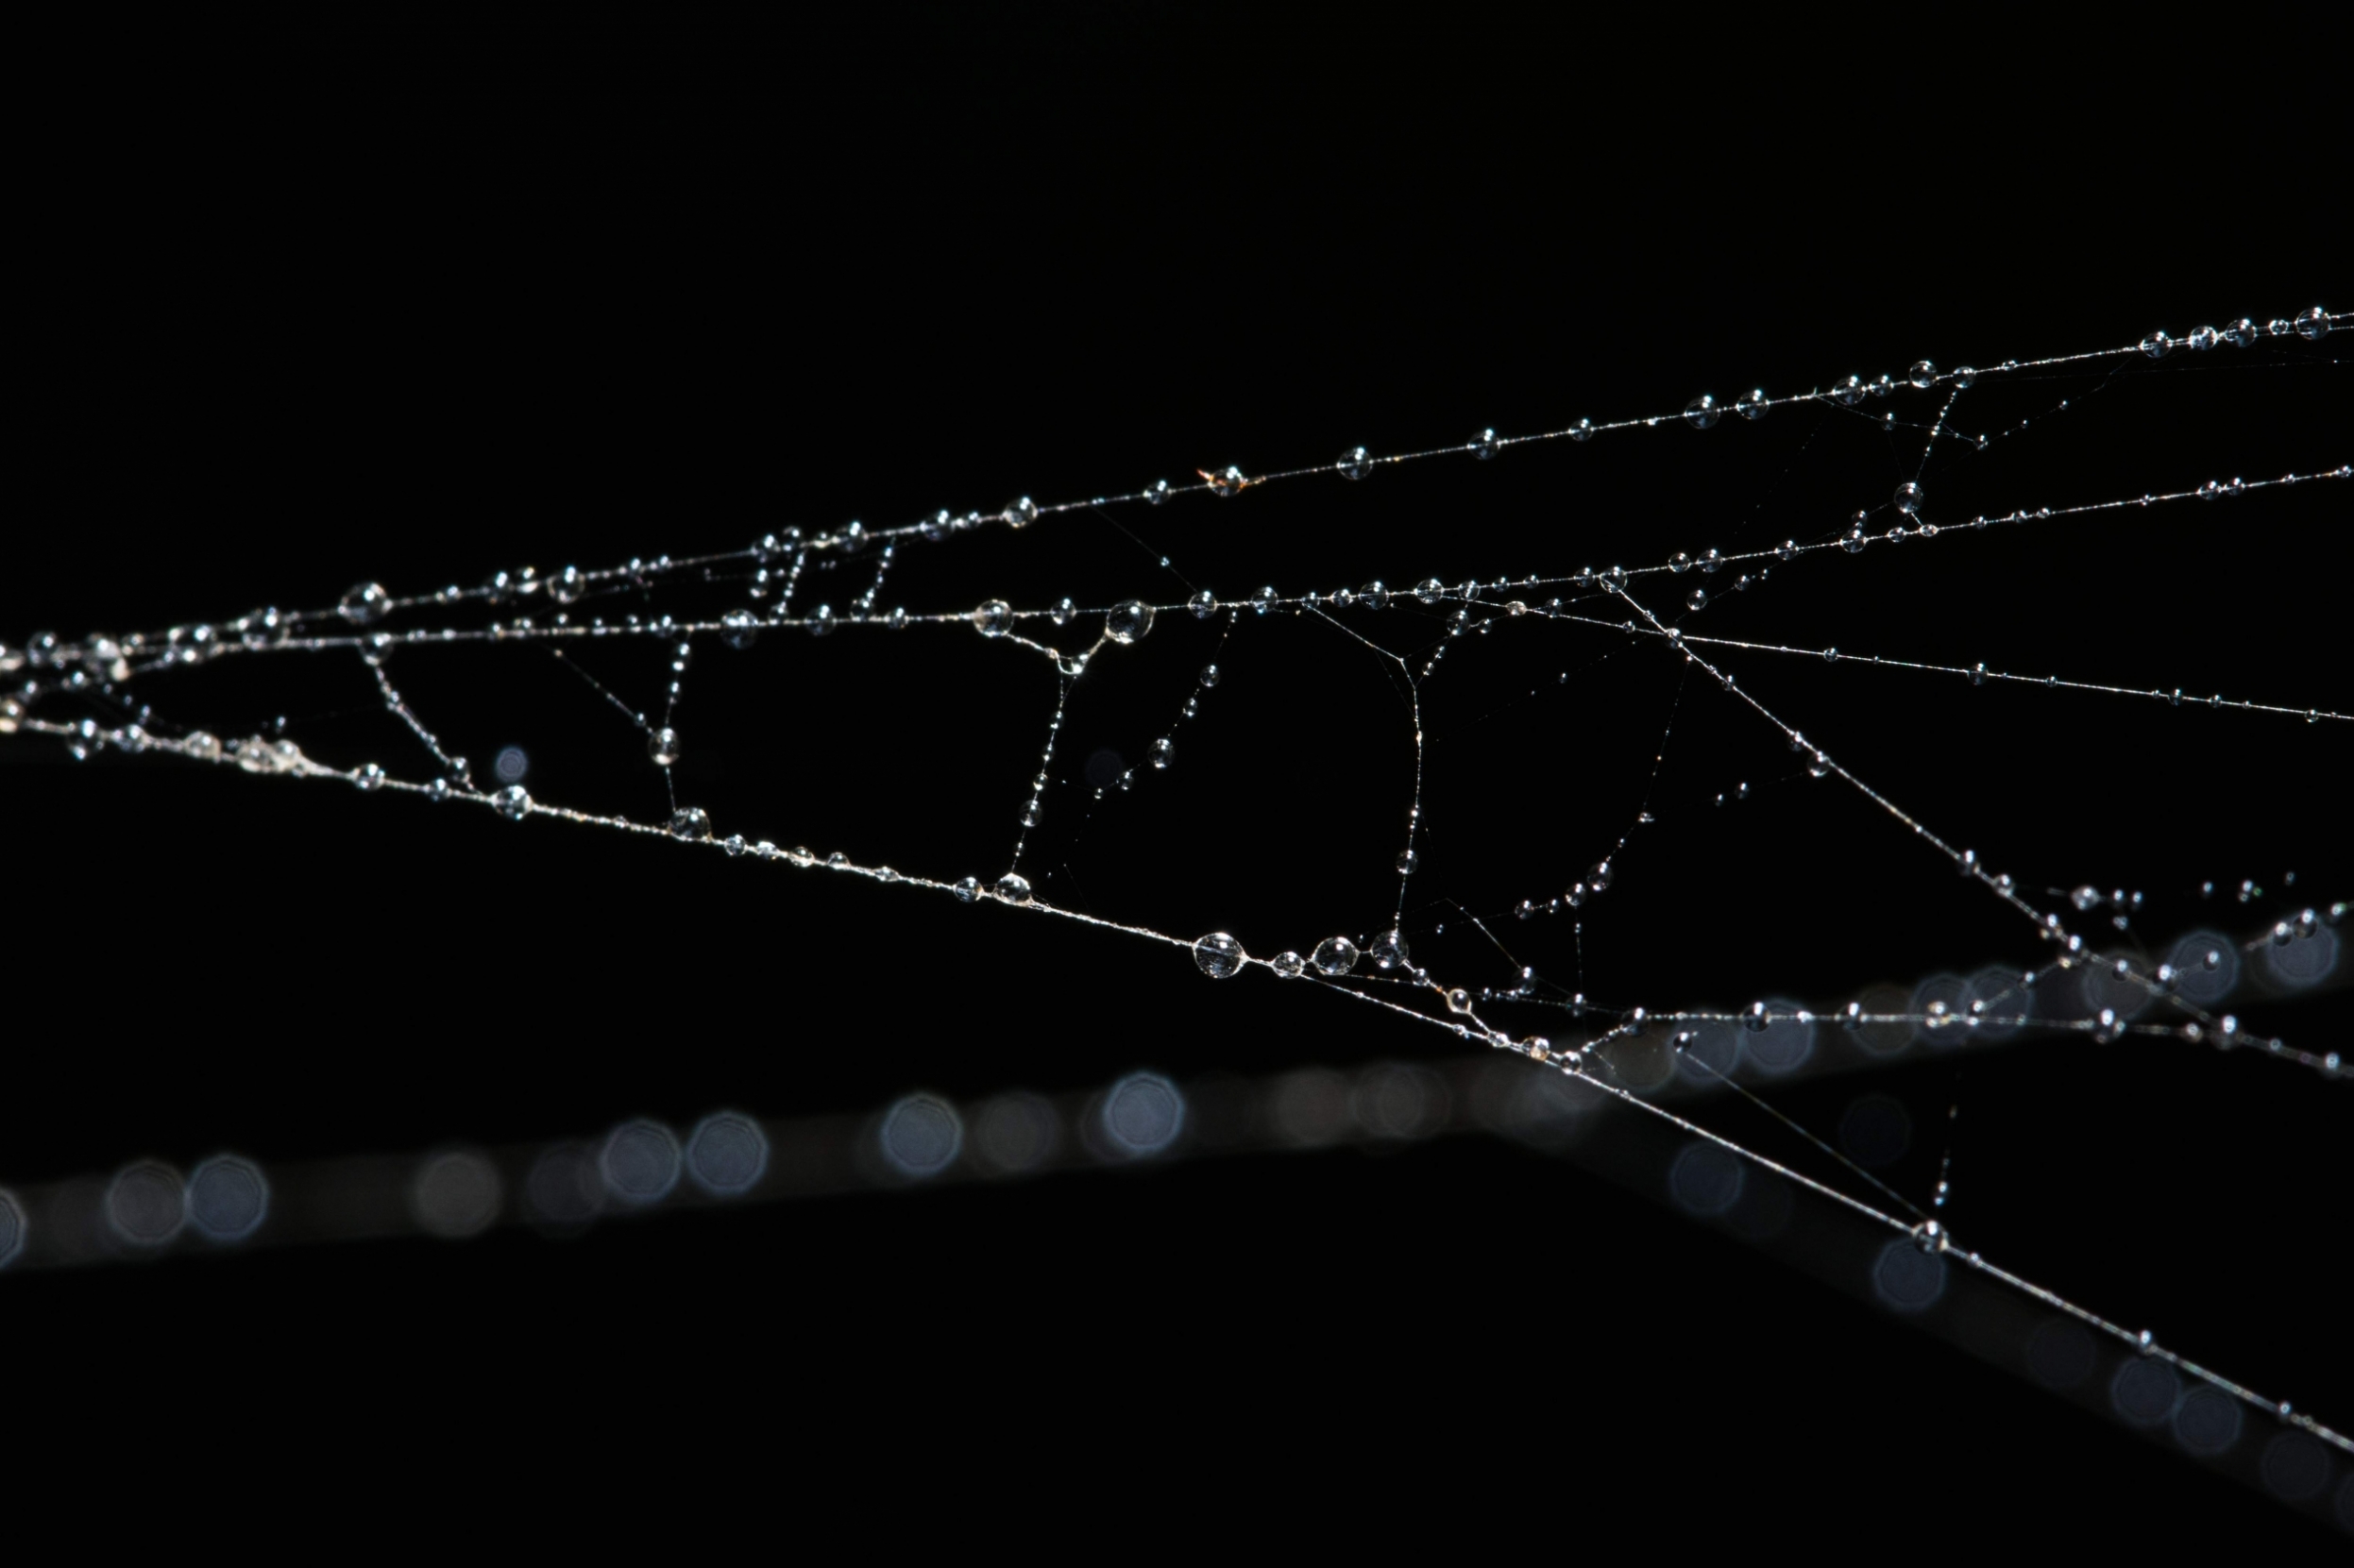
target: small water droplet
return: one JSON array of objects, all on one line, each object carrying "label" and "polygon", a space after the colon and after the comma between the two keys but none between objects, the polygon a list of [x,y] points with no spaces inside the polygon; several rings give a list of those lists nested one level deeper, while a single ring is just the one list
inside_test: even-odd
[{"label": "small water droplet", "polygon": [[648,739],[648,755],[656,766],[669,767],[679,761],[680,750],[679,736],[674,729],[664,727],[652,732]]},{"label": "small water droplet", "polygon": [[1270,966],[1278,976],[1285,979],[1296,978],[1305,971],[1306,964],[1300,954],[1294,951],[1286,950],[1270,960]]},{"label": "small water droplet", "polygon": [[1197,967],[1206,974],[1214,979],[1229,978],[1241,970],[1246,956],[1238,940],[1227,933],[1219,932],[1201,936],[1194,945],[1193,952]]},{"label": "small water droplet", "polygon": [[708,839],[712,833],[712,826],[707,813],[701,807],[682,807],[674,811],[669,820],[669,830],[672,835],[683,840],[693,841]]},{"label": "small water droplet", "polygon": [[1720,418],[1721,409],[1712,395],[1704,394],[1688,402],[1684,411],[1684,418],[1692,428],[1704,430],[1713,427]]},{"label": "small water droplet", "polygon": [[2309,340],[2319,340],[2332,329],[2327,312],[2320,305],[2314,305],[2300,312],[2294,320],[2297,333]]},{"label": "small water droplet", "polygon": [[1352,481],[1361,481],[1368,477],[1373,470],[1373,462],[1366,448],[1361,446],[1344,452],[1337,461],[1336,466],[1345,477]]},{"label": "small water droplet", "polygon": [[1040,514],[1040,509],[1031,497],[1024,496],[1007,504],[1001,514],[1005,521],[1014,528],[1022,528],[1036,520]]},{"label": "small water droplet", "polygon": [[1482,429],[1473,436],[1470,446],[1475,457],[1482,461],[1493,459],[1499,448],[1499,443],[1496,431],[1492,429]]},{"label": "small water droplet", "polygon": [[385,590],[377,582],[369,582],[355,585],[344,595],[338,605],[338,612],[346,620],[355,624],[368,624],[381,619],[390,609],[390,599]]},{"label": "small water droplet", "polygon": [[1014,872],[1009,871],[998,879],[993,888],[994,895],[1002,902],[1018,905],[1030,903],[1033,896],[1031,886],[1026,879]]},{"label": "small water droplet", "polygon": [[1106,617],[1105,634],[1113,642],[1125,645],[1133,644],[1151,631],[1154,618],[1153,609],[1140,600],[1131,599],[1115,606]]},{"label": "small water droplet", "polygon": [[737,608],[725,613],[722,617],[721,640],[730,649],[740,650],[750,648],[756,641],[758,619],[750,609]]},{"label": "small water droplet", "polygon": [[1350,939],[1341,935],[1323,939],[1314,949],[1310,961],[1321,974],[1336,977],[1347,974],[1353,969],[1361,956],[1360,951]]}]

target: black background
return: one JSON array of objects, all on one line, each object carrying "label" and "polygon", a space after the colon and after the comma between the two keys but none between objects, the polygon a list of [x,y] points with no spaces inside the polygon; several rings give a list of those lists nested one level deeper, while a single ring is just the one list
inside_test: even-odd
[{"label": "black background", "polygon": [[[1111,493],[1234,462],[1251,471],[1678,408],[1692,395],[2097,347],[2346,293],[2301,81],[2227,106],[2163,66],[2076,72],[2032,49],[1930,72],[1918,49],[1831,71],[1775,31],[1648,41],[1454,25],[1335,32],[1045,10],[917,13],[871,34],[221,42],[177,61],[84,59],[25,160],[35,417],[0,582],[0,637],[325,605],[361,577],[410,593],[505,569],[737,548],[765,531]],[[940,1476],[993,1491],[980,1520],[1109,1506],[1139,1532],[1266,1499],[1302,1528],[1425,1524],[1482,1539],[1509,1518],[1699,1541],[1993,1545],[2036,1519],[2120,1546],[2305,1526],[2267,1499],[1571,1167],[1489,1138],[1452,1138],[1382,1160],[1345,1151],[674,1217],[554,1246],[523,1232],[25,1275],[8,1313],[63,1387],[168,1428],[240,1409],[258,1429],[495,1449],[498,1475],[632,1473],[668,1454],[753,1464],[811,1522],[878,1524],[863,1483]],[[266,1160],[587,1134],[627,1114],[865,1112],[895,1097],[1447,1054],[1451,1039],[1254,976],[1213,987],[1170,949],[922,896],[463,810],[10,741],[0,770],[17,833],[1,1175],[29,1183],[231,1146]],[[1429,688],[1429,884],[1488,918],[1556,890],[1651,809],[1578,954],[1559,922],[1499,932],[1548,978],[1613,1004],[1836,1003],[1865,983],[2037,955],[2028,935],[1695,682],[1644,795],[1681,667],[1598,634],[1506,629],[1454,651]],[[1970,1072],[1956,1226],[1991,1256],[2343,1425],[2351,1403],[2329,1206],[2344,1089],[2246,1054],[2029,1045]],[[907,554],[884,599],[924,610],[1188,592],[1151,557],[1222,593],[1539,572],[1820,535],[1886,496],[1918,446],[1804,408],[1698,435],[1680,427],[1117,513],[1146,548],[1084,514]],[[2150,939],[2346,894],[2334,728],[1766,660],[1744,682],[1888,795],[2043,886],[2146,888]],[[1047,897],[1177,934],[1229,928],[1254,953],[1379,927],[1413,754],[1379,662],[1310,625],[1244,625],[1170,774],[1095,812],[1075,776],[1097,747],[1141,762],[1215,634],[1175,615],[1074,709],[1035,864]],[[2346,515],[2338,485],[1820,561],[1713,613],[1721,632],[2344,709],[2342,642],[2321,534]],[[703,649],[681,710],[683,781],[729,830],[944,876],[997,871],[1054,693],[1042,664],[957,631]],[[2319,348],[2132,366],[2078,412],[1924,477],[1950,517],[2342,463],[2343,389]],[[582,687],[500,651],[397,661],[404,686],[475,760],[523,744],[541,798],[656,818],[660,784]],[[187,683],[217,730],[285,711],[318,755],[417,772],[351,667],[270,660],[282,687]],[[1997,430],[2095,388],[2098,376],[1966,398]],[[1461,925],[1416,953],[1476,984],[1508,979]],[[2335,1050],[2344,993],[2252,1020]],[[1926,1126],[1952,1095],[1942,1066],[1877,1081]],[[595,667],[652,703],[660,660],[641,649]],[[2273,896],[2220,916],[2195,888],[2246,876]],[[1788,1093],[1820,1131],[1860,1085]],[[1438,623],[1398,617],[1360,627],[1427,650]]]}]

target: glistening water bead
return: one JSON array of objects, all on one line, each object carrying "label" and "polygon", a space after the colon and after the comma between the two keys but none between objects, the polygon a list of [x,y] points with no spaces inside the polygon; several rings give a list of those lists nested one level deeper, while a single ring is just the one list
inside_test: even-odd
[{"label": "glistening water bead", "polygon": [[687,841],[707,840],[713,835],[708,814],[701,807],[682,807],[673,812],[669,824],[669,830],[673,836]]},{"label": "glistening water bead", "polygon": [[1002,599],[992,599],[984,602],[972,613],[972,621],[984,636],[992,638],[1002,636],[1009,628],[1012,618],[1011,605]]},{"label": "glistening water bead", "polygon": [[389,596],[380,584],[370,582],[358,584],[348,590],[339,602],[338,611],[344,619],[354,624],[368,624],[381,619],[390,608]]},{"label": "glistening water bead", "polygon": [[1325,939],[1314,948],[1310,961],[1320,973],[1331,977],[1345,976],[1354,969],[1361,955],[1355,944],[1347,936],[1336,936]]},{"label": "glistening water bead", "polygon": [[1207,588],[1198,591],[1188,599],[1187,608],[1196,619],[1205,619],[1214,613],[1218,603],[1213,596]]},{"label": "glistening water bead", "polygon": [[1197,967],[1206,974],[1214,979],[1230,978],[1243,968],[1246,955],[1238,940],[1227,933],[1219,932],[1201,936],[1194,945],[1193,952]]},{"label": "glistening water bead", "polygon": [[681,755],[678,733],[672,728],[663,727],[650,733],[647,749],[650,758],[655,765],[667,767],[676,763]]},{"label": "glistening water bead", "polygon": [[1721,409],[1713,396],[1704,394],[1690,401],[1684,410],[1684,419],[1696,430],[1712,428],[1720,418]]},{"label": "glistening water bead", "polygon": [[531,798],[520,784],[511,784],[498,791],[492,798],[492,804],[499,814],[512,820],[519,819],[529,814],[532,808]]},{"label": "glistening water bead", "polygon": [[1919,483],[1908,481],[1897,486],[1893,497],[1893,503],[1897,510],[1908,515],[1917,514],[1926,498]]},{"label": "glistening water bead", "polygon": [[1140,600],[1130,599],[1115,606],[1107,616],[1104,634],[1113,642],[1124,645],[1133,644],[1150,632],[1154,618],[1153,609]]},{"label": "glistening water bead", "polygon": [[738,650],[746,649],[753,646],[756,638],[758,622],[753,612],[747,609],[739,608],[725,613],[722,617],[721,641],[730,648]]},{"label": "glistening water bead", "polygon": [[998,900],[1010,904],[1021,905],[1029,903],[1033,896],[1032,888],[1026,879],[1014,872],[1008,871],[998,879],[992,889]]},{"label": "glistening water bead", "polygon": [[1337,463],[1338,471],[1350,481],[1361,481],[1370,476],[1373,468],[1373,464],[1367,449],[1362,446],[1351,448],[1342,454]]},{"label": "glistening water bead", "polygon": [[1370,955],[1377,969],[1386,972],[1392,969],[1410,967],[1411,961],[1408,946],[1400,932],[1393,928],[1375,938],[1370,951]]}]

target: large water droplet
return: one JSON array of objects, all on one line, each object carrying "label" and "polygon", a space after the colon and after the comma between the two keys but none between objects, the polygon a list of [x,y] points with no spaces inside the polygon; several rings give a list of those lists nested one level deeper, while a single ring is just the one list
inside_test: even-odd
[{"label": "large water droplet", "polygon": [[1908,481],[1899,485],[1894,492],[1893,501],[1898,511],[1908,515],[1917,514],[1926,497],[1919,483]]},{"label": "large water droplet", "polygon": [[976,877],[967,876],[955,883],[950,890],[958,902],[969,904],[976,902],[980,893],[980,885]]},{"label": "large water droplet", "polygon": [[1001,637],[1010,627],[1013,613],[1009,604],[1002,599],[991,599],[978,606],[971,615],[972,621],[985,637]]},{"label": "large water droplet", "polygon": [[2319,340],[2332,329],[2327,312],[2320,305],[2315,305],[2299,313],[2295,319],[2295,330],[2308,340]]},{"label": "large water droplet", "polygon": [[1151,765],[1157,769],[1166,769],[1173,763],[1174,750],[1172,741],[1166,736],[1155,739],[1149,750]]},{"label": "large water droplet", "polygon": [[1842,406],[1853,406],[1861,400],[1865,394],[1865,384],[1860,375],[1852,375],[1832,384],[1830,395],[1834,400]]},{"label": "large water droplet", "polygon": [[511,784],[496,792],[492,798],[492,804],[499,814],[512,820],[519,819],[532,811],[532,801],[526,790],[520,784]]},{"label": "large water droplet", "polygon": [[1005,521],[1016,528],[1025,527],[1039,516],[1040,509],[1030,497],[1024,496],[1010,502],[1003,509],[1002,515]]},{"label": "large water droplet", "polygon": [[1614,883],[1615,873],[1609,861],[1605,859],[1595,864],[1589,870],[1584,880],[1589,891],[1596,893],[1606,890]]},{"label": "large water droplet", "polygon": [[1474,456],[1483,461],[1495,458],[1499,447],[1497,432],[1492,429],[1483,429],[1474,435],[1470,444]]},{"label": "large water droplet", "polygon": [[692,841],[709,839],[713,831],[707,812],[699,807],[682,807],[674,811],[669,820],[669,829],[672,835],[683,840]]},{"label": "large water droplet", "polygon": [[1695,429],[1712,428],[1720,418],[1721,409],[1713,396],[1704,394],[1687,403],[1684,411],[1684,419]]},{"label": "large water droplet", "polygon": [[577,601],[584,593],[586,586],[586,576],[575,565],[568,565],[549,581],[547,592],[550,598],[559,603],[568,604]]},{"label": "large water droplet", "polygon": [[1908,369],[1906,379],[1916,389],[1926,390],[1936,382],[1937,373],[1934,364],[1925,359],[1914,362]]},{"label": "large water droplet", "polygon": [[338,607],[339,614],[347,621],[357,624],[368,624],[381,619],[390,608],[389,596],[380,584],[371,582],[355,585],[343,596]]},{"label": "large water droplet", "polygon": [[1154,613],[1151,607],[1139,600],[1131,599],[1116,605],[1108,615],[1104,633],[1116,644],[1132,644],[1149,632],[1153,624]]},{"label": "large water droplet", "polygon": [[1239,941],[1228,934],[1219,932],[1201,936],[1193,947],[1194,955],[1198,968],[1212,979],[1229,978],[1241,970],[1245,960],[1245,954]]},{"label": "large water droplet", "polygon": [[1335,977],[1347,974],[1353,969],[1362,953],[1350,938],[1341,936],[1334,936],[1322,940],[1312,952],[1310,961],[1321,974]]},{"label": "large water droplet", "polygon": [[1768,412],[1769,400],[1763,388],[1756,388],[1736,400],[1735,409],[1744,418],[1753,421],[1761,417]]},{"label": "large water droplet", "polygon": [[1296,951],[1285,950],[1270,960],[1270,966],[1279,978],[1296,978],[1305,971],[1306,962]]},{"label": "large water droplet", "polygon": [[1373,470],[1373,462],[1366,448],[1361,446],[1350,448],[1342,454],[1336,465],[1344,476],[1352,481],[1361,481],[1368,477]]},{"label": "large water droplet", "polygon": [[677,763],[680,753],[678,733],[674,729],[664,727],[651,733],[648,742],[648,755],[657,766],[668,767]]},{"label": "large water droplet", "polygon": [[2141,349],[2151,359],[2160,359],[2170,354],[2176,345],[2170,335],[2161,329],[2153,332],[2141,343]]},{"label": "large water droplet", "polygon": [[749,649],[757,638],[758,619],[750,609],[737,608],[725,613],[721,617],[722,625],[721,641],[730,648],[738,650]]},{"label": "large water droplet", "polygon": [[1369,954],[1377,968],[1384,971],[1410,966],[1411,960],[1408,946],[1399,931],[1393,929],[1383,933],[1375,939],[1369,951]]},{"label": "large water droplet", "polygon": [[1014,872],[1009,871],[999,878],[993,887],[994,895],[1004,902],[1019,905],[1030,903],[1033,896],[1031,886],[1026,879]]}]

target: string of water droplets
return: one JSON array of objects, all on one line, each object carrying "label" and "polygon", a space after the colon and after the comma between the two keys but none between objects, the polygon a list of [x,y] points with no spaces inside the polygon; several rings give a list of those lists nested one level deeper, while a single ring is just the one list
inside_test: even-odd
[{"label": "string of water droplets", "polygon": [[[2178,686],[2128,687],[2073,677],[1703,634],[1685,628],[1713,602],[1708,579],[1746,594],[1795,564],[1993,529],[2041,529],[2134,508],[2238,502],[2283,487],[2354,479],[2354,464],[2327,462],[2271,479],[2212,478],[2092,502],[2024,505],[1958,522],[1933,521],[1922,477],[1939,440],[1961,439],[1978,452],[2024,432],[2030,418],[1995,432],[1956,438],[1953,416],[1979,382],[2171,357],[2319,343],[2347,321],[2318,307],[2260,326],[2250,319],[2113,347],[1949,371],[1917,361],[1902,378],[1853,376],[1780,398],[1753,389],[1730,405],[1746,421],[1801,402],[1924,433],[1920,464],[1881,507],[1823,519],[1820,532],[1757,550],[1688,554],[1563,575],[1355,586],[1224,599],[1202,587],[1181,601],[1021,607],[994,597],[971,609],[875,610],[904,545],[944,542],[992,524],[1019,530],[1066,514],[1207,495],[1223,500],[1326,474],[1363,482],[1383,467],[1669,426],[1712,429],[1725,407],[1704,394],[1677,413],[1594,422],[1517,437],[1484,429],[1465,443],[1380,455],[1355,447],[1330,462],[1247,475],[1239,465],[1198,470],[1198,481],[1043,505],[1023,497],[994,513],[949,513],[893,528],[787,529],[740,550],[556,572],[502,571],[482,585],[401,597],[370,581],[330,607],[71,641],[46,633],[0,651],[0,674],[25,677],[0,703],[0,733],[57,736],[81,757],[104,748],[163,753],[273,776],[340,780],[364,790],[484,803],[508,819],[541,818],[672,840],[1068,919],[1187,951],[1199,971],[1220,981],[1260,969],[1524,1057],[1818,1195],[2353,1455],[2340,1432],[1955,1244],[1942,1222],[1768,1105],[1767,1110],[1894,1205],[1899,1214],[1719,1134],[1644,1095],[1621,1048],[1658,1038],[1728,1088],[1766,1104],[1692,1047],[1707,1025],[1753,1031],[1902,1024],[2005,1037],[2025,1028],[2110,1041],[2133,1036],[2257,1050],[2335,1081],[2342,1059],[2256,1035],[2205,1006],[2192,979],[2224,962],[2220,949],[2149,966],[2097,954],[2071,919],[2103,910],[2124,930],[2141,896],[2080,886],[2046,904],[1972,849],[1950,841],[1768,708],[1719,662],[1726,652],[1805,658],[1935,676],[2339,724],[2349,713],[2266,698],[2187,697]],[[1457,985],[1414,962],[1404,922],[1406,888],[1419,867],[1424,748],[1420,695],[1456,639],[1516,618],[1593,627],[1669,650],[1782,737],[1814,778],[1831,778],[1907,830],[1929,855],[2029,924],[2052,959],[1911,1013],[1851,1003],[1828,1015],[1760,1000],[1736,1012],[1598,1004],[1533,979],[1503,990]],[[1222,621],[1220,649],[1252,620],[1277,614],[1318,616],[1394,666],[1406,695],[1416,759],[1388,925],[1258,957],[1224,931],[1190,937],[1058,903],[1036,893],[1022,865],[1030,832],[1042,822],[1070,696],[1097,662],[1149,636],[1159,616]],[[717,831],[703,807],[679,801],[672,770],[683,753],[675,717],[698,636],[743,649],[768,632],[903,631],[962,627],[1050,662],[1059,682],[1004,871],[993,877],[913,872]],[[537,801],[518,782],[485,790],[392,683],[386,664],[404,648],[486,643],[544,647],[633,725],[670,792],[671,815],[653,822]],[[381,702],[434,761],[431,778],[398,778],[374,760],[340,767],[313,757],[284,733],[226,738],[163,723],[133,690],[144,675],[236,656],[357,653]],[[648,639],[667,648],[671,671],[660,715],[641,713],[576,662],[570,650],[597,641]],[[740,582],[749,603],[708,618],[594,614],[598,602],[682,583]],[[2022,999],[2048,975],[2094,966],[2129,1002],[2075,1020],[2035,1015]],[[1446,612],[1445,635],[1400,651],[1347,620],[1407,608]],[[796,608],[812,565],[872,561],[872,576],[839,613],[828,602]],[[2315,941],[2344,919],[2344,901],[2305,909],[2243,939],[2245,952]],[[1579,909],[1613,885],[1608,855],[1560,892],[1523,899],[1512,913],[1524,919]],[[1488,1021],[1482,1007],[1547,1008],[1583,1037],[1562,1044]],[[1915,394],[1937,399],[1926,424],[1869,408]],[[1213,656],[1178,715],[1189,720],[1223,678]],[[470,610],[493,614],[483,625],[395,623]],[[1149,750],[1154,770],[1173,765],[1175,739],[1163,734]],[[78,703],[107,716],[54,717],[60,703]],[[1501,953],[1510,953],[1476,912],[1463,914]],[[2132,1021],[2143,1005],[2164,1008],[2166,1021]],[[1095,790],[1131,785],[1132,770]]]}]

